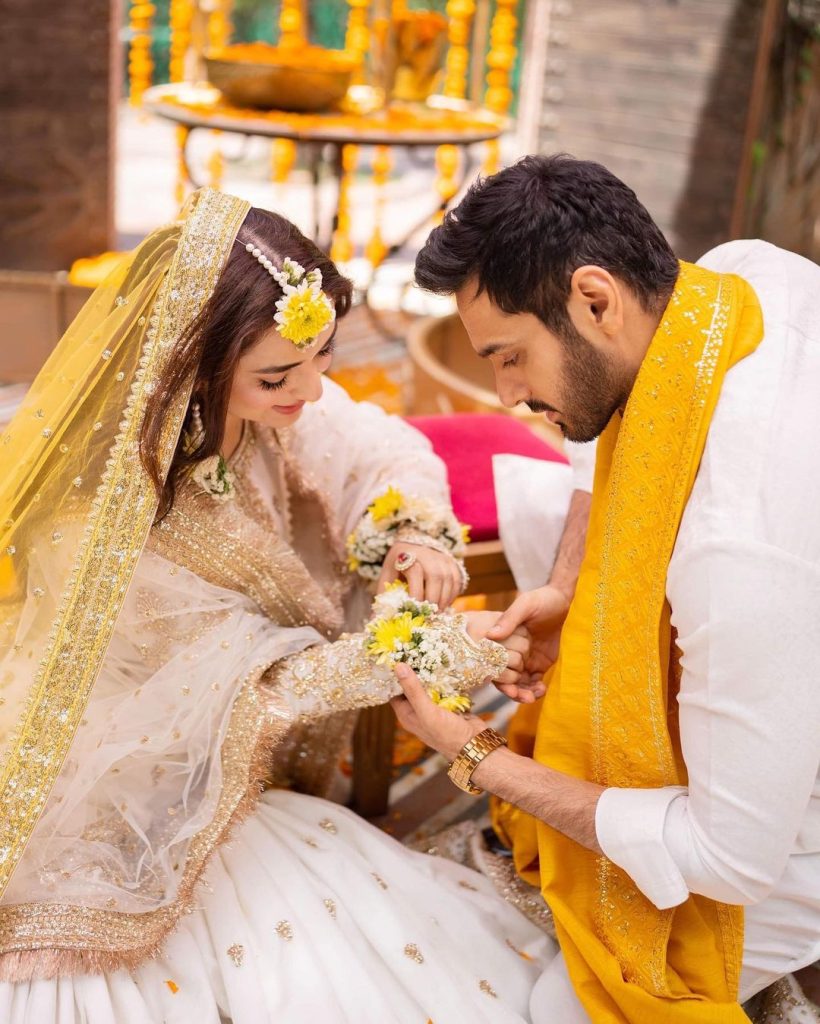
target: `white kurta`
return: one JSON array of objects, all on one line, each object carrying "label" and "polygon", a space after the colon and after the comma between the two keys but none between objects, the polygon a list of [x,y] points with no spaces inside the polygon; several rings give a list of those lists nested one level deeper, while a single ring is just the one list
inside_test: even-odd
[{"label": "white kurta", "polygon": [[597,804],[597,837],[605,854],[627,872],[650,900],[662,908],[679,905],[692,891],[726,903],[745,905],[745,947],[741,994],[744,999],[781,976],[820,958],[820,627],[820,315],[820,267],[761,241],[728,243],[707,254],[700,263],[713,271],[738,273],[753,286],[763,309],[765,336],[758,349],[728,372],[711,425],[703,458],[683,519],[667,575],[667,593],[683,659],[679,700],[682,749],[689,776],[688,788],[608,789]]}]

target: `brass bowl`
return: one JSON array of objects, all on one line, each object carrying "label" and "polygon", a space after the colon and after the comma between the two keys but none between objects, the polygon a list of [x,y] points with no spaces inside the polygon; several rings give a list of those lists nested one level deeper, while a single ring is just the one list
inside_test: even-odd
[{"label": "brass bowl", "polygon": [[326,111],[339,103],[347,92],[357,61],[341,51],[330,51],[315,47],[305,47],[297,51],[282,51],[264,44],[248,44],[231,53],[232,48],[205,54],[205,63],[208,80],[235,106],[309,113]]}]

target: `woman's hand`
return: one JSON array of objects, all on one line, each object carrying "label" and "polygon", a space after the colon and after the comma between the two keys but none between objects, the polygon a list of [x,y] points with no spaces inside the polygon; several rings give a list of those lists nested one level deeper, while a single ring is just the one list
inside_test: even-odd
[{"label": "woman's hand", "polygon": [[[501,691],[513,699],[523,703],[532,702],[535,698],[530,695],[528,683],[530,678],[524,667],[530,655],[530,636],[526,628],[520,627],[511,631],[502,639],[494,641],[505,647],[507,651],[507,668],[500,676],[492,680]],[[501,616],[501,612],[485,611],[465,613],[468,634],[475,642],[485,638],[493,629]]]},{"label": "woman's hand", "polygon": [[390,584],[401,576],[407,583],[409,593],[412,598],[435,603],[440,610],[447,608],[462,590],[462,577],[454,556],[425,546],[397,541],[387,553],[377,585],[377,593],[381,593]]}]

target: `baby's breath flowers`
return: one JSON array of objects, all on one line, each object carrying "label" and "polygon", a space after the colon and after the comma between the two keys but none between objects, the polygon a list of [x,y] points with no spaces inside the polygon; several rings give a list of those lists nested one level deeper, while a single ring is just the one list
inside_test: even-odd
[{"label": "baby's breath flowers", "polygon": [[449,710],[466,712],[471,706],[470,698],[455,689],[457,677],[446,635],[437,626],[443,618],[434,604],[416,601],[408,595],[405,583],[398,581],[375,599],[373,607],[374,617],[367,625],[365,631],[367,652],[378,664],[392,666],[402,662],[412,668],[425,685],[432,700]]},{"label": "baby's breath flowers", "polygon": [[466,527],[462,526],[448,508],[420,498],[408,498],[399,490],[391,486],[370,504],[355,529],[347,538],[348,568],[366,579],[377,580],[386,556],[402,529],[409,529],[425,535],[457,559],[463,556],[466,539]]},{"label": "baby's breath flowers", "polygon": [[196,483],[215,500],[224,501],[230,500],[233,496],[233,475],[229,469],[225,460],[221,455],[214,455],[197,463],[192,471],[191,476]]}]

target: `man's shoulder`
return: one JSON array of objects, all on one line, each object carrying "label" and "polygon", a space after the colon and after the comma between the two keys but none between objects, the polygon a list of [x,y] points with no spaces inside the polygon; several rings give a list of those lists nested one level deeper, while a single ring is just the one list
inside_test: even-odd
[{"label": "man's shoulder", "polygon": [[820,286],[820,266],[805,257],[760,239],[728,241],[705,253],[698,261],[698,265],[719,273],[734,273],[751,283],[763,303],[764,294],[769,299],[777,291],[804,292],[813,291]]}]

